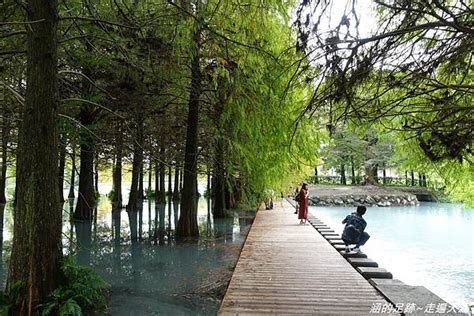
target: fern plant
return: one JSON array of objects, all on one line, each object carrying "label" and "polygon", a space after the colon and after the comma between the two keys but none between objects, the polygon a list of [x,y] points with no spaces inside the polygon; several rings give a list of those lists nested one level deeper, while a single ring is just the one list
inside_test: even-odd
[{"label": "fern plant", "polygon": [[109,286],[92,268],[77,265],[70,259],[66,259],[63,269],[67,281],[65,286],[55,289],[52,294],[49,302],[38,306],[38,310],[40,314],[45,316],[50,315],[67,315],[78,316],[90,312],[105,309],[107,301],[106,296]]}]

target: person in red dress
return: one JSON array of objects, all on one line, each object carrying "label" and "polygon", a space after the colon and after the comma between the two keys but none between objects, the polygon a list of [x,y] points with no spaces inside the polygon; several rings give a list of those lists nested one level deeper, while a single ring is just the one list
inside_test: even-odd
[{"label": "person in red dress", "polygon": [[308,184],[304,183],[303,183],[302,187],[299,193],[299,206],[298,219],[300,219],[300,224],[306,224],[307,219],[308,215],[308,199],[309,191]]}]

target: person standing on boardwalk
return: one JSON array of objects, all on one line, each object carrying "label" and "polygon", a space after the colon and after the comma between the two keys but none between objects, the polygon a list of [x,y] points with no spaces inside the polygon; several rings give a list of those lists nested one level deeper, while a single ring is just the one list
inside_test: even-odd
[{"label": "person standing on boardwalk", "polygon": [[298,186],[295,190],[293,200],[294,198],[295,204],[295,210],[294,214],[298,214],[299,206],[299,190]]},{"label": "person standing on boardwalk", "polygon": [[300,219],[300,224],[306,224],[307,219],[308,215],[308,199],[309,191],[308,184],[304,183],[303,183],[302,187],[298,195],[299,199],[299,208],[298,219]]}]

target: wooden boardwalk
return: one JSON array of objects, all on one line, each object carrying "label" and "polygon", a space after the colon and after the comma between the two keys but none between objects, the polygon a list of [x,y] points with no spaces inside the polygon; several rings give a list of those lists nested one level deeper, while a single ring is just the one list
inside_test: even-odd
[{"label": "wooden boardwalk", "polygon": [[219,315],[254,314],[282,314],[353,315],[375,315],[370,313],[373,304],[389,304],[311,225],[299,225],[293,207],[286,201],[277,201],[274,210],[260,210],[257,214],[246,241],[220,309]]}]

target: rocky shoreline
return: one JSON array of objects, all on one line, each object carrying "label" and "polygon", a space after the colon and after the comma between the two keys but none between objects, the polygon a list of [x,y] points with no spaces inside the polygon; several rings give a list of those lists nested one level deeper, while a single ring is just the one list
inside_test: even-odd
[{"label": "rocky shoreline", "polygon": [[356,196],[352,195],[346,196],[309,196],[309,204],[313,206],[360,206],[358,205],[373,206],[383,207],[392,206],[412,206],[419,205],[419,201],[415,195],[407,194],[399,196],[376,195]]},{"label": "rocky shoreline", "polygon": [[309,204],[313,206],[355,206],[362,205],[375,207],[402,206],[414,206],[419,205],[419,201],[425,201],[424,196],[432,196],[428,190],[424,189],[418,189],[414,191],[410,188],[398,188],[375,186],[348,186],[326,185],[312,185],[310,188]]}]

